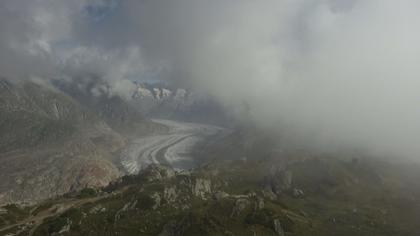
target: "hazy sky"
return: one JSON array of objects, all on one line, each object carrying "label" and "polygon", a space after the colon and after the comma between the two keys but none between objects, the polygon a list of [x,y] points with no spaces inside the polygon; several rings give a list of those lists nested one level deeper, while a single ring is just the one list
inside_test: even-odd
[{"label": "hazy sky", "polygon": [[126,79],[136,78],[145,79],[156,78],[170,80],[205,90],[228,107],[248,103],[252,117],[260,126],[275,127],[282,133],[311,144],[328,147],[365,148],[384,153],[420,157],[420,72],[418,64],[420,57],[420,13],[420,2],[415,0],[163,0],[71,0],[1,0],[0,5],[0,74],[13,79],[33,77],[52,78],[69,77],[92,73],[102,76],[122,95],[129,84]]}]

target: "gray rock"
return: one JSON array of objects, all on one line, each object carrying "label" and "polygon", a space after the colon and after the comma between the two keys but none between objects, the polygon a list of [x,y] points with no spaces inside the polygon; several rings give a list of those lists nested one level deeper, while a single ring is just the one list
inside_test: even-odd
[{"label": "gray rock", "polygon": [[251,192],[247,194],[249,198],[255,197],[258,195],[254,192]]},{"label": "gray rock", "polygon": [[296,188],[294,188],[293,191],[293,197],[297,198],[305,196],[304,195],[304,194],[303,190]]},{"label": "gray rock", "polygon": [[214,196],[215,200],[219,201],[230,196],[228,193],[221,191],[219,191],[215,193]]},{"label": "gray rock", "polygon": [[287,191],[291,189],[293,180],[293,175],[292,171],[288,170],[280,169],[273,169],[270,175],[265,177],[265,179],[263,185],[265,191],[266,189],[266,192],[270,192],[267,190],[271,190],[274,194],[278,195],[285,191]]},{"label": "gray rock", "polygon": [[286,191],[290,189],[292,185],[292,171],[288,170],[284,170],[286,171],[276,172],[275,175],[273,177],[272,182],[272,186],[273,190],[276,194],[280,194],[281,192]]},{"label": "gray rock", "polygon": [[153,193],[150,197],[154,200],[155,204],[152,206],[152,210],[153,208],[154,210],[158,208],[159,206],[160,208],[161,202],[161,198],[159,194],[155,192],[156,193]]},{"label": "gray rock", "polygon": [[274,219],[273,224],[274,231],[278,234],[277,235],[281,236],[285,236],[285,233],[283,228],[279,219]]},{"label": "gray rock", "polygon": [[259,197],[257,197],[256,202],[256,210],[260,210],[264,208],[265,207],[265,203],[263,198]]},{"label": "gray rock", "polygon": [[205,199],[206,195],[210,194],[211,192],[211,182],[210,180],[197,178],[193,186],[192,191],[193,195],[199,197],[203,199]]},{"label": "gray rock", "polygon": [[106,210],[107,209],[100,204],[99,204],[94,207],[90,209],[89,213],[92,214],[96,214],[101,212],[105,212]]},{"label": "gray rock", "polygon": [[282,177],[283,183],[283,188],[286,190],[291,188],[292,184],[293,176],[292,171],[288,170],[286,170],[283,174],[283,179]]},{"label": "gray rock", "polygon": [[163,198],[169,203],[175,202],[178,196],[176,189],[173,185],[172,187],[165,187],[163,194]]},{"label": "gray rock", "polygon": [[248,199],[242,198],[241,199],[237,199],[235,203],[234,207],[231,214],[231,217],[235,217],[237,216],[250,205],[250,201]]}]

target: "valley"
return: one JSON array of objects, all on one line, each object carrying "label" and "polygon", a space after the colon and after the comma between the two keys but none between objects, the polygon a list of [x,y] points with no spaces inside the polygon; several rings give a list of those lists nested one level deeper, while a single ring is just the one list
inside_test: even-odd
[{"label": "valley", "polygon": [[365,0],[263,1],[125,0],[0,0],[0,236],[420,236],[420,111],[417,107],[420,100],[420,71],[417,66],[420,55],[418,26],[420,22],[420,1]]}]

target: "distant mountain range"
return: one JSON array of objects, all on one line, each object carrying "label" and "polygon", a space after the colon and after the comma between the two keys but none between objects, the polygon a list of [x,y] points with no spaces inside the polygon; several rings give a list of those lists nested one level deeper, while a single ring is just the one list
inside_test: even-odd
[{"label": "distant mountain range", "polygon": [[214,100],[208,95],[184,88],[170,86],[160,83],[156,84],[150,83],[146,83],[134,82],[135,88],[130,97],[131,97],[130,103],[148,117],[173,119],[185,121],[211,123],[221,125],[226,125],[230,122],[230,118],[226,114],[223,107]]}]

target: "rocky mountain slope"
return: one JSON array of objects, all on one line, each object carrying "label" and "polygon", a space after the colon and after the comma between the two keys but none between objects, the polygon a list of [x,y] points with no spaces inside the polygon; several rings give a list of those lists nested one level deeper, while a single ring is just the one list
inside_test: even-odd
[{"label": "rocky mountain slope", "polygon": [[53,81],[55,87],[67,94],[87,109],[96,114],[99,118],[103,120],[113,129],[125,135],[133,135],[137,136],[163,127],[162,126],[156,125],[145,118],[140,108],[134,106],[128,101],[118,94],[114,94],[111,87],[104,81],[95,77],[89,77],[87,78],[74,78],[68,81],[64,80],[57,80]]},{"label": "rocky mountain slope", "polygon": [[232,149],[227,153],[226,145],[239,144],[230,137],[206,150],[208,163],[192,171],[177,172],[167,167],[156,165],[151,165],[137,175],[125,176],[102,189],[85,189],[80,192],[49,200],[42,204],[29,207],[20,207],[11,204],[0,209],[0,233],[16,235],[194,235],[411,235],[418,235],[417,219],[420,215],[420,184],[416,181],[420,176],[419,165],[411,163],[399,164],[368,157],[344,156],[333,156],[326,154],[310,154],[300,151],[259,150],[257,145],[252,145],[245,151],[237,145],[239,152]]},{"label": "rocky mountain slope", "polygon": [[[201,159],[204,164],[193,170],[176,171],[170,167],[154,164],[144,168],[137,174],[123,176],[117,158],[132,136],[166,129],[160,125],[151,123],[123,99],[117,98],[107,91],[106,84],[99,87],[97,81],[51,85],[37,82],[11,83],[6,80],[0,80],[0,235],[159,235],[163,236],[184,235],[406,235],[419,235],[418,222],[420,215],[420,164],[388,161],[355,153],[324,153],[287,148],[278,143],[276,138],[246,125],[211,143],[192,150],[190,156]],[[162,144],[158,141],[149,151]]]},{"label": "rocky mountain slope", "polygon": [[[407,179],[419,175],[415,168],[408,166],[398,166],[379,161],[358,161],[340,160],[323,157],[307,157],[281,162],[274,159],[239,161],[227,161],[208,164],[192,172],[176,172],[169,168],[157,165],[150,166],[138,175],[125,177],[101,190],[86,189],[79,193],[48,201],[43,204],[26,208],[21,208],[11,205],[2,208],[0,218],[0,232],[26,236],[28,232],[37,235],[243,235],[418,235],[419,231],[416,221],[420,215],[418,184],[414,185]],[[394,170],[405,171],[404,175],[393,175]]]},{"label": "rocky mountain slope", "polygon": [[119,167],[115,158],[119,158],[116,152],[126,145],[127,137],[124,132],[129,130],[131,134],[139,135],[162,127],[144,119],[138,112],[132,112],[125,101],[117,97],[103,97],[84,96],[83,90],[66,90],[48,83],[40,82],[25,82],[15,83],[2,79],[0,83],[0,203],[13,202],[19,202],[30,203],[54,196],[63,194],[69,191],[79,190],[87,186],[104,186],[121,174]]}]

